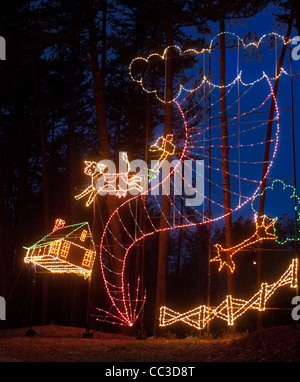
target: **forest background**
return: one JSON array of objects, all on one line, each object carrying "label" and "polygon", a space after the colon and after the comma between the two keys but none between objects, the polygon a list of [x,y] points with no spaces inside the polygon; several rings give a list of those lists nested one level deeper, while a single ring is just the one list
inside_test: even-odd
[{"label": "forest background", "polygon": [[[28,325],[30,315],[32,291],[32,269],[24,263],[25,251],[23,247],[30,245],[52,230],[56,217],[64,218],[68,225],[86,220],[91,224],[95,241],[98,246],[103,224],[119,202],[108,197],[97,198],[95,210],[89,209],[74,199],[75,192],[86,180],[82,171],[84,160],[116,159],[119,151],[127,151],[130,157],[145,158],[150,143],[154,140],[157,126],[164,124],[167,133],[169,110],[135,84],[130,77],[128,69],[131,60],[138,56],[146,57],[153,52],[162,52],[167,45],[178,44],[182,49],[206,47],[213,36],[223,30],[236,32],[250,41],[253,37],[274,31],[284,35],[290,25],[290,36],[300,35],[300,17],[299,4],[291,0],[257,1],[195,1],[191,0],[133,1],[88,0],[26,1],[14,0],[0,4],[0,35],[5,38],[7,47],[6,61],[0,61],[0,113],[0,293],[7,301],[7,321],[0,324],[12,327]],[[225,227],[221,223],[212,225],[210,235],[207,226],[172,233],[166,237],[157,235],[144,246],[143,277],[148,299],[142,316],[143,329],[152,334],[155,325],[158,302],[157,289],[161,282],[165,294],[162,298],[179,311],[191,309],[207,301],[209,277],[211,304],[218,304],[226,293],[226,275],[220,275],[215,267],[208,275],[208,256],[209,244],[226,243]],[[36,276],[33,323],[38,324],[54,323],[63,325],[86,326],[87,280],[73,275],[55,275],[39,270]],[[256,291],[256,258],[252,251],[238,259],[234,288],[239,297],[250,296]],[[272,282],[290,262],[291,257],[274,246],[275,251],[264,253],[262,268],[264,281]],[[97,314],[97,307],[110,309],[100,270],[98,254],[93,268],[91,298],[92,316]],[[265,312],[264,325],[289,322],[290,318],[290,294],[281,291],[273,305],[282,308]],[[232,245],[249,236],[255,229],[253,215],[243,214],[232,221]],[[284,234],[294,232],[295,220],[294,215],[281,213],[277,229]],[[255,314],[250,314],[238,324],[240,330],[253,330],[256,326]],[[159,259],[163,251],[167,260],[167,273],[165,281],[158,277]],[[111,326],[92,318],[90,324],[93,329],[112,330]],[[179,66],[171,80],[171,88],[177,77],[183,76]],[[281,174],[292,180],[292,170],[283,169]],[[282,144],[290,147],[290,138],[285,137]],[[161,212],[152,207],[153,214],[160,218]],[[139,264],[131,268],[134,278]],[[190,331],[177,325],[177,330]],[[178,131],[173,123],[173,132]]]}]

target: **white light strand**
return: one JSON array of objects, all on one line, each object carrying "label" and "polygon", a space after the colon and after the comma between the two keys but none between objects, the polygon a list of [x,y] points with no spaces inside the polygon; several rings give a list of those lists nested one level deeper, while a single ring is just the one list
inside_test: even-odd
[{"label": "white light strand", "polygon": [[175,97],[171,100],[166,101],[164,96],[164,98],[159,97],[156,90],[149,90],[144,86],[143,81],[143,77],[137,79],[133,76],[132,72],[132,68],[136,61],[142,61],[149,64],[149,60],[154,57],[158,57],[159,59],[164,60],[167,56],[167,51],[170,49],[174,49],[178,50],[180,56],[188,55],[193,54],[197,55],[207,53],[211,54],[213,51],[212,47],[214,40],[223,34],[233,36],[237,38],[239,45],[241,41],[244,50],[251,46],[259,47],[263,40],[268,36],[276,36],[276,38],[281,39],[284,45],[290,43],[291,39],[286,40],[284,37],[275,32],[268,33],[263,35],[257,42],[251,42],[247,44],[244,40],[234,33],[230,32],[221,32],[212,39],[209,45],[209,48],[204,48],[199,51],[195,49],[188,49],[182,52],[181,48],[177,45],[173,45],[166,47],[162,55],[155,53],[150,54],[147,58],[141,57],[137,57],[132,60],[129,66],[129,73],[133,81],[139,83],[144,91],[150,94],[154,94],[159,101],[163,103],[170,103],[174,102],[178,99],[184,89],[187,93],[191,93],[196,91],[206,84],[210,85],[212,87],[221,88],[225,88],[229,87],[233,85],[238,81],[245,86],[250,86],[255,84],[265,78],[275,79],[281,76],[282,72],[287,75],[289,74],[281,67],[279,74],[272,78],[267,75],[263,70],[262,76],[251,82],[247,83],[242,80],[242,70],[238,73],[235,79],[231,82],[225,85],[219,85],[212,82],[208,80],[205,74],[203,74],[202,80],[199,85],[192,89],[186,89],[183,85],[179,84],[179,89]]},{"label": "white light strand", "polygon": [[266,303],[275,292],[279,288],[289,284],[291,288],[296,288],[298,283],[297,274],[298,276],[298,259],[293,259],[291,264],[285,273],[274,283],[270,285],[266,283],[262,283],[259,291],[248,300],[234,298],[230,295],[227,295],[224,301],[218,307],[209,307],[205,305],[202,305],[185,313],[179,313],[165,306],[160,307],[160,326],[163,327],[173,324],[180,321],[199,330],[205,328],[208,322],[215,318],[219,318],[227,322],[229,326],[234,325],[235,320],[245,313],[250,309],[262,311],[266,310]]}]

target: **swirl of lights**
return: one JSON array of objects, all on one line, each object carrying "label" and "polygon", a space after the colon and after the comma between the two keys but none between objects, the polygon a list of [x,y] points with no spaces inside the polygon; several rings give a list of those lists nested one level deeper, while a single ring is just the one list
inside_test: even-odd
[{"label": "swirl of lights", "polygon": [[[226,85],[228,124],[228,143],[230,151],[230,170],[232,209],[225,213],[222,196],[223,191],[220,152],[222,147],[220,129],[219,95],[213,93],[221,87],[206,78],[204,66],[204,74],[199,86],[189,90],[182,86],[172,101],[174,105],[174,113],[181,121],[184,132],[184,140],[176,145],[176,163],[167,176],[157,179],[157,183],[150,188],[147,198],[152,198],[160,211],[161,198],[157,193],[158,188],[164,195],[170,184],[174,185],[175,174],[179,174],[183,183],[187,182],[186,177],[179,170],[185,161],[190,160],[190,171],[197,175],[193,165],[196,160],[204,160],[204,179],[205,187],[210,186],[212,190],[210,200],[202,189],[203,209],[198,206],[189,206],[190,215],[181,212],[174,195],[168,195],[172,213],[168,216],[162,216],[165,220],[165,228],[161,228],[157,219],[152,216],[145,195],[138,195],[127,199],[116,209],[106,222],[100,242],[100,263],[105,287],[111,302],[111,307],[109,311],[99,308],[98,319],[115,324],[130,326],[134,324],[145,302],[145,291],[140,289],[140,278],[135,284],[129,280],[128,259],[138,246],[143,245],[144,240],[159,232],[192,227],[218,221],[243,207],[259,193],[262,181],[257,174],[261,174],[263,151],[265,140],[265,127],[270,120],[262,117],[269,111],[269,104],[273,99],[275,106],[275,116],[273,120],[276,125],[269,142],[271,146],[268,168],[265,177],[267,176],[276,156],[279,134],[279,111],[272,84],[276,78],[271,78],[264,72],[262,76],[250,83],[243,82],[240,71],[232,82]],[[122,242],[113,233],[112,220],[119,219],[122,235]],[[137,206],[143,210],[145,225],[141,223],[135,213]],[[154,93],[158,99],[157,92],[146,89],[142,80],[133,78],[147,93]],[[204,207],[209,202],[212,206],[212,216],[207,214]],[[116,245],[122,253],[121,257],[113,251]],[[208,95],[216,99],[207,106]],[[257,43],[245,44],[258,47],[264,36]],[[234,91],[238,87],[242,89],[238,97]],[[200,93],[200,100],[195,98],[196,91]],[[129,66],[130,73],[137,58]],[[118,264],[119,272],[114,268],[114,263]],[[256,106],[249,108],[250,102]],[[282,69],[279,75],[286,72]],[[178,199],[185,197],[179,194]]]}]

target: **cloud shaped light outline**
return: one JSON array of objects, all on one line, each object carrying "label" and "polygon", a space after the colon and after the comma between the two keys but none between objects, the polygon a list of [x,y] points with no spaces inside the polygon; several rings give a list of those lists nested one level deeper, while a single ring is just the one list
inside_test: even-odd
[{"label": "cloud shaped light outline", "polygon": [[[275,32],[271,32],[263,35],[257,42],[246,43],[243,38],[232,32],[222,32],[218,34],[211,40],[208,48],[204,48],[199,51],[195,49],[189,49],[182,51],[178,45],[173,45],[166,47],[162,55],[158,53],[152,53],[146,58],[140,56],[133,59],[129,66],[129,73],[133,81],[139,83],[143,90],[147,93],[154,94],[159,101],[165,104],[177,101],[182,92],[192,93],[198,90],[206,83],[215,88],[230,87],[238,81],[245,86],[250,86],[264,79],[271,79],[264,70],[261,76],[257,77],[254,81],[247,83],[242,80],[242,70],[239,71],[235,79],[223,86],[209,81],[205,74],[203,75],[202,80],[196,87],[189,89],[180,84],[175,96],[170,100],[166,101],[158,96],[158,92],[156,89],[152,90],[147,89],[147,88],[143,82],[143,77],[137,78],[132,74],[132,68],[137,61],[142,61],[149,64],[149,60],[156,56],[164,61],[169,49],[175,49],[179,52],[179,56],[189,55],[192,54],[199,55],[207,53],[211,54],[214,50],[212,48],[214,41],[223,34],[235,37],[244,49],[246,49],[252,46],[259,48],[263,40],[267,37],[274,36],[283,42],[283,44],[287,44],[293,40],[287,39]],[[279,74],[274,79],[280,77],[282,73],[288,75],[285,69],[281,68]]]}]

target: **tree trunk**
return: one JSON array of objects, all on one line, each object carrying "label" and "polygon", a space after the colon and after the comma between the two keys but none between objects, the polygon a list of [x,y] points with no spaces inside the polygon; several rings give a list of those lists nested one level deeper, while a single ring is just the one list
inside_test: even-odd
[{"label": "tree trunk", "polygon": [[40,95],[40,93],[37,76],[35,68],[35,63],[32,67],[33,69],[33,78],[36,102],[38,121],[40,136],[41,153],[42,161],[42,168],[43,190],[43,205],[44,227],[44,231],[47,232],[49,228],[49,195],[48,172],[47,165],[46,148],[46,144],[44,123]]},{"label": "tree trunk", "polygon": [[[34,62],[32,66],[34,87],[36,102],[38,121],[40,136],[40,140],[42,163],[42,168],[43,190],[43,208],[44,230],[45,233],[48,233],[49,229],[49,190],[48,173],[46,151],[46,146],[45,129],[42,109],[40,92],[36,70]],[[49,281],[48,274],[44,273],[42,279],[42,298],[41,321],[44,326],[47,322],[48,306],[48,297]]]},{"label": "tree trunk", "polygon": [[[144,290],[144,257],[145,251],[144,244],[144,240],[141,240],[137,248],[136,261],[135,285],[137,285],[138,277],[140,277],[140,286],[142,293]],[[149,137],[149,132],[151,128],[152,122],[152,105],[149,98],[149,95],[147,95],[146,118],[146,127],[145,148],[144,159],[145,163],[148,163]],[[142,227],[142,231],[145,232],[145,220],[144,207],[144,203],[146,203],[146,196],[142,195],[138,200],[138,205],[139,223]],[[140,328],[139,328],[141,337],[143,334],[143,319],[144,309],[142,309],[140,316]]]},{"label": "tree trunk", "polygon": [[[225,53],[225,17],[222,9],[219,13],[220,42],[220,111],[221,127],[222,145],[221,149],[222,163],[223,195],[224,210],[225,218],[225,242],[226,248],[232,247],[232,226],[231,203],[230,183],[229,164],[229,157],[228,134],[227,123],[226,100],[226,67],[225,62],[226,58]],[[234,288],[234,282],[232,274],[227,266],[227,294],[233,294]],[[230,263],[229,253],[228,255],[227,262]]]},{"label": "tree trunk", "polygon": [[[160,231],[159,237],[158,254],[157,283],[156,292],[155,324],[154,331],[156,335],[159,334],[159,323],[160,307],[166,304],[167,269],[168,265],[168,253],[169,231],[170,230]],[[169,50],[166,58],[165,85],[165,102],[171,101],[173,97],[173,66],[172,57]],[[161,195],[161,204],[160,229],[167,228],[170,214],[170,200],[168,195]],[[172,133],[173,109],[173,104],[171,102],[165,104],[164,129],[164,136]],[[166,27],[166,40],[167,46],[171,46],[173,43],[173,38],[172,21],[170,17],[168,17]]]},{"label": "tree trunk", "polygon": [[[12,249],[10,249],[9,240],[9,218],[8,203],[6,195],[4,191],[4,187],[0,187],[0,224],[1,228],[0,237],[0,251],[2,255],[1,259],[0,280],[0,295],[7,298],[9,292],[8,287],[11,283],[10,276],[11,278],[11,273],[13,253]],[[2,161],[0,161],[0,184],[4,185],[4,173],[2,165]]]},{"label": "tree trunk", "polygon": [[[265,142],[264,161],[262,173],[261,195],[259,202],[259,210],[258,214],[259,218],[264,215],[265,197],[265,193],[267,182],[267,174],[269,163],[269,159],[271,139],[272,133],[273,121],[275,110],[275,103],[274,99],[277,95],[280,77],[279,75],[283,64],[286,51],[288,44],[284,44],[281,51],[278,63],[277,72],[277,77],[274,84],[273,91],[274,97],[272,97],[271,102],[268,120],[267,130]],[[257,288],[260,289],[262,281],[262,250],[260,245],[257,252],[257,273],[256,278],[257,284]],[[293,21],[293,11],[292,11],[287,30],[285,38],[287,40],[289,39],[292,27]],[[262,327],[261,313],[258,310],[257,319],[257,327],[258,329]]]},{"label": "tree trunk", "polygon": [[294,25],[297,31],[298,36],[300,36],[300,2],[296,0],[295,0],[292,2],[292,6],[295,13],[295,23]]},{"label": "tree trunk", "polygon": [[[181,263],[181,259],[182,243],[182,239],[183,231],[184,230],[180,229],[179,234],[179,238],[177,251],[176,266],[176,300],[178,300],[180,295],[180,281]],[[183,221],[183,198],[181,198],[180,203],[180,224],[182,227]],[[182,183],[183,183],[183,179],[182,178]],[[182,185],[182,190],[183,188],[183,184]]]},{"label": "tree trunk", "polygon": [[[110,145],[107,125],[106,120],[105,89],[105,79],[102,66],[100,69],[99,60],[99,54],[97,44],[98,41],[95,20],[96,16],[94,7],[91,7],[88,17],[89,35],[89,40],[90,58],[88,61],[91,68],[93,83],[93,93],[95,101],[95,110],[97,121],[99,136],[99,151],[101,159],[111,159]],[[122,242],[122,236],[118,217],[115,215],[110,221],[112,234],[116,239],[111,243],[113,246],[114,256],[120,259],[123,254],[121,246],[117,244]],[[119,205],[116,196],[106,195],[108,213],[110,217]],[[115,272],[120,273],[122,272],[122,262],[115,260],[114,265]],[[106,39],[106,34],[102,29],[102,39]],[[106,61],[102,56],[102,64]],[[103,55],[105,53],[102,49]]]},{"label": "tree trunk", "polygon": [[73,203],[74,205],[74,192],[77,182],[77,170],[76,139],[76,122],[75,124],[76,116],[76,103],[75,96],[76,72],[75,61],[73,58],[73,54],[71,54],[71,64],[70,73],[71,71],[70,96],[69,114],[68,133],[68,164],[69,186],[69,211],[71,211],[70,219],[74,221]]},{"label": "tree trunk", "polygon": [[[68,195],[66,200],[66,204],[70,212],[68,216],[69,221],[68,224],[72,224],[78,221],[74,207],[74,191],[78,180],[77,171],[77,163],[78,165],[76,146],[76,74],[77,70],[76,53],[72,49],[69,59],[69,68],[70,82],[69,95],[68,144],[68,160],[67,164],[68,176]],[[81,301],[79,297],[82,286],[80,280],[76,277],[70,277],[69,279],[68,290],[64,291],[64,299],[68,301],[69,317],[69,321],[70,325],[77,326],[81,315]],[[71,27],[70,29],[72,46],[76,46],[77,37],[78,14],[74,14],[72,17]]]}]

